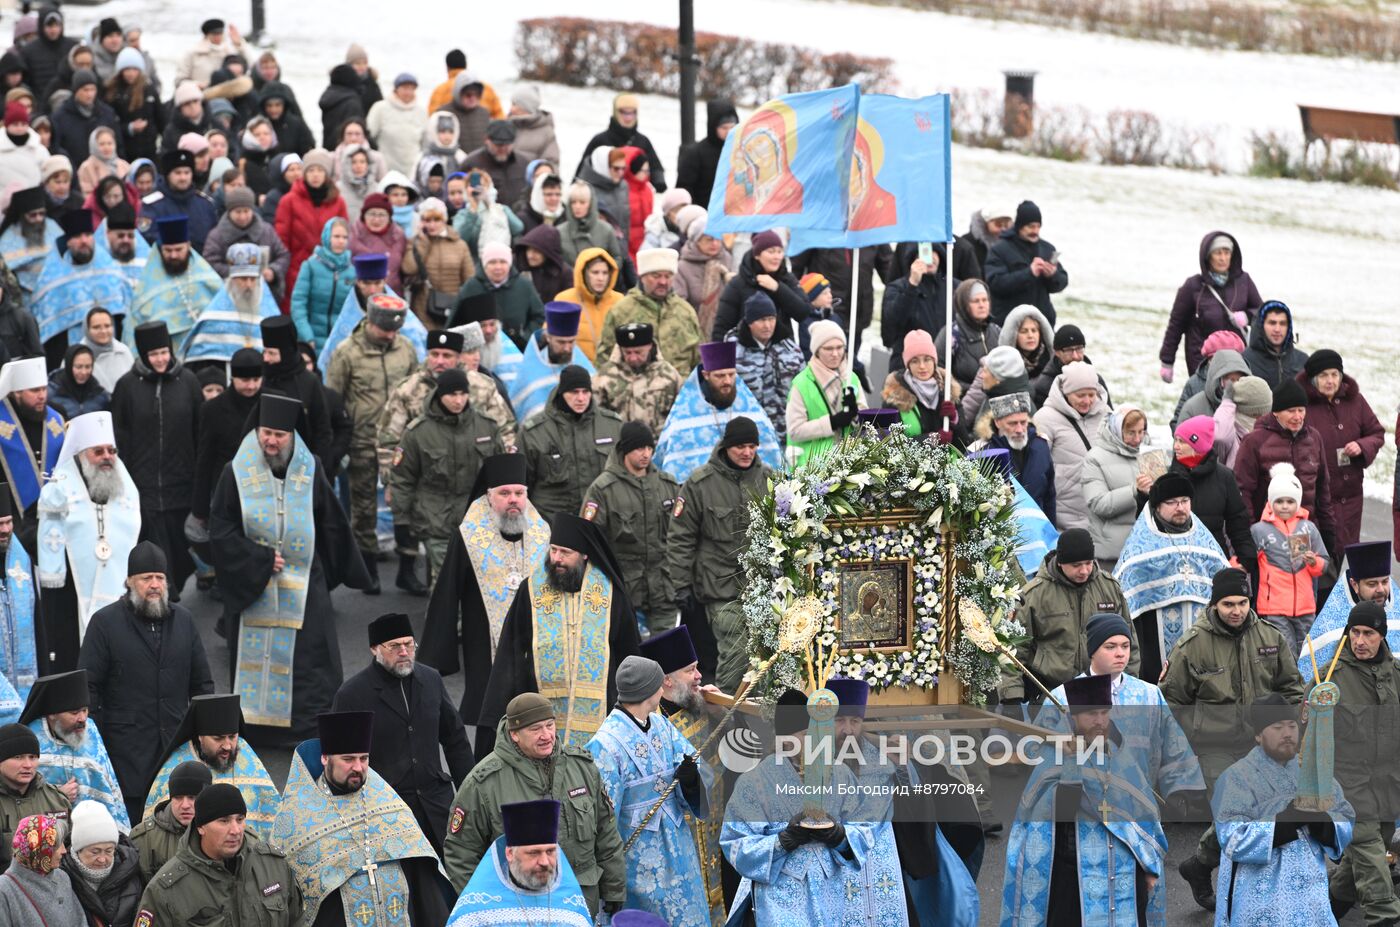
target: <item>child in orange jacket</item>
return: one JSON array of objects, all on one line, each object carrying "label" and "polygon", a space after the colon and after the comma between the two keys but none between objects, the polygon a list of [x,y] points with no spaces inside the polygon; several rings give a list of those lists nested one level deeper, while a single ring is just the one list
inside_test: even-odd
[{"label": "child in orange jacket", "polygon": [[1315,580],[1324,572],[1327,562],[1326,550],[1319,529],[1308,518],[1309,512],[1299,505],[1303,490],[1290,463],[1277,463],[1270,470],[1269,499],[1258,523],[1252,527],[1252,535],[1258,549],[1259,583],[1257,611],[1261,619],[1279,629],[1290,645],[1295,659],[1299,658],[1307,636],[1316,616]]}]

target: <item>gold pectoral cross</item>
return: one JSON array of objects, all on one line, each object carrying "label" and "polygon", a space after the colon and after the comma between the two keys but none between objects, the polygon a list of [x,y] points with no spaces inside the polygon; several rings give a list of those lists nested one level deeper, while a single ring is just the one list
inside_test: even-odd
[{"label": "gold pectoral cross", "polygon": [[377,881],[375,873],[379,867],[373,860],[367,858],[365,862],[364,870],[368,876],[372,892],[376,905],[381,903],[377,885]]},{"label": "gold pectoral cross", "polygon": [[1102,822],[1105,826],[1109,823],[1111,807],[1107,800],[1106,796],[1101,801],[1097,807],[1102,816]]}]

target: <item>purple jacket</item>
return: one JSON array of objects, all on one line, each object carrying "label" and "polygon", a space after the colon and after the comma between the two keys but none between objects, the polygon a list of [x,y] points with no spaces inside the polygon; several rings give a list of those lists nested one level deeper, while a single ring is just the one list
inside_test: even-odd
[{"label": "purple jacket", "polygon": [[[1199,256],[1200,272],[1188,278],[1178,290],[1159,354],[1161,364],[1173,366],[1179,345],[1184,335],[1186,343],[1186,360],[1188,372],[1193,374],[1202,361],[1201,350],[1206,337],[1218,330],[1233,330],[1245,337],[1230,316],[1235,311],[1244,311],[1251,322],[1263,301],[1249,275],[1242,270],[1242,255],[1237,239],[1224,231],[1210,231],[1201,241]],[[1209,245],[1214,238],[1223,235],[1235,243],[1225,285],[1217,288],[1209,278]]]},{"label": "purple jacket", "polygon": [[[1339,552],[1348,544],[1356,543],[1359,538],[1364,500],[1363,494],[1364,472],[1385,444],[1386,432],[1352,377],[1344,374],[1341,386],[1334,400],[1328,401],[1317,390],[1305,373],[1299,373],[1296,378],[1303,386],[1308,397],[1306,424],[1317,430],[1321,438],[1327,469]],[[1337,450],[1356,440],[1363,452],[1344,466],[1339,464]]]}]

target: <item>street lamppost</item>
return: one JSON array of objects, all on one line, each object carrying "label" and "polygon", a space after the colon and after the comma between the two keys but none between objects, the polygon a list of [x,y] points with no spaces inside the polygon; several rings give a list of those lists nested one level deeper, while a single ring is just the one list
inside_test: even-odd
[{"label": "street lamppost", "polygon": [[681,115],[681,138],[683,145],[695,142],[695,108],[696,104],[695,85],[699,60],[696,56],[693,4],[693,0],[679,0],[678,52],[680,81],[679,88]]}]

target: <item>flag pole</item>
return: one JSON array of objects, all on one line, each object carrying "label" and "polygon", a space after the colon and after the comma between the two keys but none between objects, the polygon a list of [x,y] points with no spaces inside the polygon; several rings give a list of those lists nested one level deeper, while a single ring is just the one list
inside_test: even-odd
[{"label": "flag pole", "polygon": [[[850,295],[851,299],[851,304],[849,308],[848,339],[847,343],[850,365],[853,372],[857,358],[856,353],[856,335],[857,325],[859,284],[860,248],[856,247],[851,250],[852,283]],[[844,383],[841,386],[843,394],[846,387]]]},{"label": "flag pole", "polygon": [[[945,286],[945,320],[944,333],[945,341],[944,374],[944,401],[951,401],[952,381],[951,365],[954,347],[953,310],[953,295],[952,276],[954,240],[949,240],[946,247]],[[952,430],[953,421],[945,421],[945,429]]]}]

